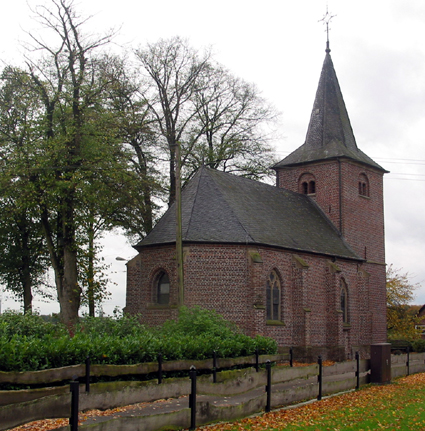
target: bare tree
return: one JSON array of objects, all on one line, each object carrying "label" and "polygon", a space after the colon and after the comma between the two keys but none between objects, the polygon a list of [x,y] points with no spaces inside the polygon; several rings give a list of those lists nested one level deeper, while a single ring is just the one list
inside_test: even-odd
[{"label": "bare tree", "polygon": [[271,131],[269,127],[277,117],[275,109],[261,97],[257,88],[253,85],[233,76],[225,69],[217,65],[208,69],[208,73],[203,76],[205,82],[201,82],[194,98],[196,114],[194,123],[193,136],[196,136],[196,144],[190,153],[186,154],[185,164],[191,165],[195,168],[202,163],[213,168],[257,179],[270,175],[270,166],[274,163],[273,150],[269,144]]},{"label": "bare tree", "polygon": [[168,153],[169,171],[169,205],[175,200],[175,191],[176,145],[180,146],[182,173],[186,181],[203,164],[219,169],[255,178],[264,177],[274,161],[272,149],[269,145],[267,125],[275,119],[276,115],[273,108],[261,98],[256,87],[232,76],[229,72],[213,61],[209,52],[200,53],[190,47],[186,41],[177,37],[169,40],[161,40],[135,52],[145,74],[145,79],[142,94],[146,101],[151,119],[152,127],[156,127]]},{"label": "bare tree", "polygon": [[148,45],[147,49],[140,49],[135,52],[147,76],[142,92],[159,132],[165,144],[169,157],[169,206],[175,199],[176,177],[175,171],[176,166],[176,146],[182,144],[188,144],[187,138],[191,123],[197,112],[193,100],[195,91],[199,88],[198,81],[208,66],[209,53],[200,54],[189,46],[186,41],[177,37],[170,40],[161,40],[154,44]]}]

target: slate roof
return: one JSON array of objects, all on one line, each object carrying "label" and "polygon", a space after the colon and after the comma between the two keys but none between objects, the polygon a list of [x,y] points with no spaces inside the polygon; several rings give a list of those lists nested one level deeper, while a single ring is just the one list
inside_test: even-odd
[{"label": "slate roof", "polygon": [[[324,214],[312,199],[306,196],[259,182],[208,168],[202,167],[182,191],[182,219],[183,241],[193,243],[252,244],[274,246],[297,251],[303,251],[361,260],[347,244]],[[175,203],[166,212],[151,232],[135,248],[139,251],[148,246],[175,243]]]},{"label": "slate roof", "polygon": [[280,162],[275,165],[273,169],[323,160],[339,158],[347,158],[386,172],[380,165],[375,162],[358,148],[356,142],[331,57],[327,49],[307,133],[305,143]]}]

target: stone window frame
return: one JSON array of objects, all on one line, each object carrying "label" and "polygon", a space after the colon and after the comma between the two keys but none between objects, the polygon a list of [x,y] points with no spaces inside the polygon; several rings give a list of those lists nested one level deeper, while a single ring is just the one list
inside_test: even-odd
[{"label": "stone window frame", "polygon": [[361,173],[360,175],[359,173],[358,184],[358,192],[359,196],[364,197],[370,197],[370,191],[369,180],[366,174],[365,173]]},{"label": "stone window frame", "polygon": [[266,285],[266,318],[267,324],[282,324],[282,283],[281,278],[279,272],[275,267],[267,274]]}]

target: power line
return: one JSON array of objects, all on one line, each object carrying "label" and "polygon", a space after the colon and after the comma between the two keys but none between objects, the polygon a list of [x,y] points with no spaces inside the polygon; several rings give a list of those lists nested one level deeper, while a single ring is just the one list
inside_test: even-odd
[{"label": "power line", "polygon": [[421,182],[425,182],[425,179],[421,179],[407,178],[399,178],[389,177],[384,178],[387,180],[395,180],[410,181]]},{"label": "power line", "polygon": [[[425,161],[420,160],[416,162],[409,162],[391,161],[384,161],[385,164],[391,164],[395,163],[405,165],[425,165]],[[374,159],[380,161],[381,163],[383,162],[378,159]]]},{"label": "power line", "polygon": [[398,173],[392,172],[389,174],[396,175],[402,175],[417,176],[425,176],[425,174],[409,173]]},{"label": "power line", "polygon": [[[374,160],[379,161],[387,163],[393,163],[408,162],[406,163],[402,163],[405,164],[421,164],[419,165],[425,164],[425,159],[411,159],[391,158],[386,158],[369,156]],[[290,154],[292,152],[285,151],[281,151],[277,150],[279,151],[275,151],[276,154],[286,156]]]},{"label": "power line", "polygon": [[425,160],[419,159],[409,159],[391,158],[379,158],[381,157],[376,158],[372,157],[374,160],[389,161],[395,160],[396,161],[400,161],[417,162],[421,162],[425,163]]}]

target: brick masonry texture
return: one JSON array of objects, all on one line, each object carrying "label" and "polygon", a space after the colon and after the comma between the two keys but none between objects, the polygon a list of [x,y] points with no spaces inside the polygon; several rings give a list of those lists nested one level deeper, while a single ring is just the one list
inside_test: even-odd
[{"label": "brick masonry texture", "polygon": [[[184,247],[185,305],[190,306],[198,305],[208,309],[215,309],[227,319],[235,322],[245,333],[253,336],[259,334],[274,337],[280,346],[315,347],[342,347],[346,357],[351,357],[355,351],[372,343],[386,342],[385,315],[385,267],[380,263],[343,260],[331,261],[331,257],[311,254],[295,254],[289,250],[245,245],[199,244],[188,244]],[[126,312],[138,314],[143,322],[150,325],[159,325],[166,319],[176,317],[178,302],[175,255],[174,246],[158,246],[147,248],[128,263],[127,303]],[[277,271],[281,286],[281,322],[266,322],[266,280],[272,270]],[[156,278],[161,271],[166,271],[171,278],[170,305],[155,305]],[[340,304],[340,286],[342,278],[348,287],[348,324],[344,325]],[[316,178],[320,179],[320,172],[315,172]]]},{"label": "brick masonry texture", "polygon": [[[263,246],[211,244],[184,244],[184,305],[191,307],[196,305],[217,311],[226,318],[234,322],[247,334],[254,336],[258,334],[273,337],[280,346],[292,346],[303,349],[321,347],[331,351],[343,352],[344,357],[352,357],[356,350],[367,349],[368,344],[386,342],[386,302],[382,172],[366,168],[355,162],[334,160],[278,170],[277,185],[300,193],[303,181],[315,180],[316,192],[311,197],[322,210],[362,260],[345,260],[309,253],[295,253],[289,250]],[[176,273],[175,249],[173,245],[147,247],[128,264],[127,299],[126,312],[139,315],[143,322],[150,325],[160,325],[165,319],[176,318],[179,306]],[[278,275],[281,287],[281,321],[266,321],[266,284],[269,273],[274,270]],[[163,270],[170,276],[170,301],[168,305],[156,304],[156,281]],[[340,300],[342,279],[348,290],[348,323],[344,323]],[[369,196],[360,196],[358,186],[360,175],[366,176],[369,183]]]},{"label": "brick masonry texture", "polygon": [[[351,329],[344,331],[345,342],[352,346],[358,343],[362,345],[386,341],[386,309],[384,219],[383,198],[383,173],[380,171],[345,159],[313,163],[307,165],[292,167],[287,167],[277,172],[277,185],[301,193],[302,181],[314,179],[316,184],[316,193],[311,196],[353,249],[365,262],[358,266],[358,282],[354,285],[347,282],[349,294],[349,312]],[[367,178],[369,185],[369,196],[365,197],[359,194],[358,184],[360,178]],[[352,334],[359,331],[358,341],[354,340]]]}]

